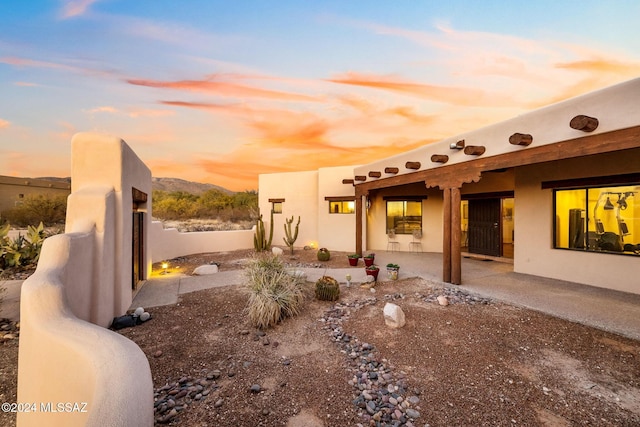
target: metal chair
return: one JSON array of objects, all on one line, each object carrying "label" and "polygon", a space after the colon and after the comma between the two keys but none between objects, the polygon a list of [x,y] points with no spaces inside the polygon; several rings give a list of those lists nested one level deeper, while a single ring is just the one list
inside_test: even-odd
[{"label": "metal chair", "polygon": [[396,239],[396,234],[394,229],[388,229],[387,232],[388,239],[387,250],[392,252],[395,250],[399,250],[400,244]]},{"label": "metal chair", "polygon": [[422,252],[422,246],[421,241],[422,235],[422,231],[421,229],[417,229],[412,231],[413,238],[412,242],[409,243],[410,251],[413,252]]}]

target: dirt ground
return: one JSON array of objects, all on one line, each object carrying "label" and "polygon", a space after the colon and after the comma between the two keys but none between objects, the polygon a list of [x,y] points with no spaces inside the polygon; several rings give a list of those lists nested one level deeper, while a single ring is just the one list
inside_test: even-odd
[{"label": "dirt ground", "polygon": [[[359,286],[343,287],[338,303],[316,301],[311,297],[314,284],[307,284],[310,296],[301,314],[263,332],[250,327],[244,314],[248,293],[243,287],[226,287],[184,294],[178,304],[149,309],[153,318],[144,324],[118,332],[136,342],[149,357],[155,389],[157,421],[170,425],[210,427],[240,426],[336,427],[364,425],[451,426],[640,426],[640,342],[510,305],[466,295],[454,289],[414,278],[395,281],[379,281],[374,292]],[[0,401],[15,401],[17,347],[15,340],[0,344]],[[239,268],[253,251],[238,251],[233,253],[200,255],[173,260],[170,267],[188,273],[197,265],[218,261],[221,270]],[[406,316],[406,325],[396,330],[384,325],[383,308],[388,301],[401,307]],[[313,251],[297,250],[292,264],[318,264]],[[339,253],[322,266],[347,267],[345,254]],[[12,415],[0,413],[0,425],[11,425]],[[446,294],[450,304],[442,307],[434,298]]]}]

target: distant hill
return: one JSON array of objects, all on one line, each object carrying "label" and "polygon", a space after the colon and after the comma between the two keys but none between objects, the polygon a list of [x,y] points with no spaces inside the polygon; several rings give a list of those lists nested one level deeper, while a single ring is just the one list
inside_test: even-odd
[{"label": "distant hill", "polygon": [[212,184],[192,182],[176,178],[158,178],[154,177],[152,180],[152,190],[159,190],[169,192],[182,191],[198,195],[203,193],[209,190],[216,189],[228,194],[233,194],[234,192],[223,187]]},{"label": "distant hill", "polygon": [[[187,192],[192,194],[199,195],[211,189],[216,189],[228,194],[233,194],[234,192],[223,187],[212,184],[192,182],[176,178],[160,178],[152,177],[152,189],[170,192],[180,191]],[[63,178],[53,177],[39,177],[38,179],[49,181],[62,182],[70,182],[71,181],[70,177]]]}]

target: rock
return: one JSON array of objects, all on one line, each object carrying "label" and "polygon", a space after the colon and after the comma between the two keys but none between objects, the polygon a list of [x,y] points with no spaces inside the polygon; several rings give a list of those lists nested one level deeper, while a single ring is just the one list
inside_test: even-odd
[{"label": "rock", "polygon": [[161,350],[156,351],[153,355],[153,356],[157,358],[157,357],[161,357],[163,353]]},{"label": "rock", "polygon": [[219,399],[214,403],[214,407],[217,408],[222,406],[224,402],[224,400],[223,399]]},{"label": "rock", "polygon": [[194,275],[209,275],[213,274],[218,273],[219,270],[217,265],[213,264],[212,265],[206,264],[208,265],[203,265],[196,268],[193,272]]},{"label": "rock", "polygon": [[416,410],[410,408],[408,409],[407,409],[405,413],[409,418],[416,419],[420,417],[420,413]]},{"label": "rock", "polygon": [[143,312],[139,317],[141,322],[144,322],[150,319],[151,317],[150,313],[146,312]]},{"label": "rock", "polygon": [[386,303],[383,310],[385,324],[390,327],[395,328],[400,328],[404,326],[406,322],[404,313],[401,308],[397,305],[392,303]]},{"label": "rock", "polygon": [[275,247],[272,248],[272,253],[277,256],[283,255],[284,251],[281,248]]},{"label": "rock", "polygon": [[449,302],[446,296],[442,295],[441,295],[437,297],[437,299],[438,303],[442,306],[446,306],[450,303]]},{"label": "rock", "polygon": [[253,394],[259,393],[262,389],[260,385],[258,384],[253,384],[250,388],[251,393],[255,393]]},{"label": "rock", "polygon": [[145,312],[143,308],[144,307],[137,307],[134,312],[133,314],[138,317],[139,317]]}]

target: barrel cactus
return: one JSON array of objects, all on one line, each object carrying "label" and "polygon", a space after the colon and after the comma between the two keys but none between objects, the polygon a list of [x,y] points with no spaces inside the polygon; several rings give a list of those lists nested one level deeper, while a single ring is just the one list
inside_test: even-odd
[{"label": "barrel cactus", "polygon": [[340,293],[339,282],[338,284],[337,280],[329,276],[323,276],[316,282],[315,295],[318,300],[327,301],[335,301],[339,299]]},{"label": "barrel cactus", "polygon": [[317,259],[320,261],[328,261],[330,258],[330,251],[326,248],[320,248],[318,251],[317,255]]}]

